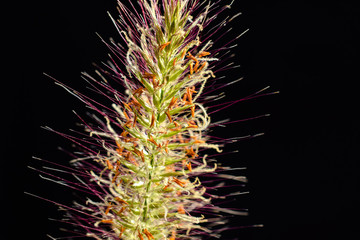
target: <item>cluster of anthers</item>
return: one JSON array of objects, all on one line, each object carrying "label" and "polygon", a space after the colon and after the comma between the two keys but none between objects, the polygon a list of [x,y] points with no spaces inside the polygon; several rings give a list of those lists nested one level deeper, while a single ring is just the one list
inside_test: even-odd
[{"label": "cluster of anthers", "polygon": [[[87,201],[98,208],[100,220],[95,225],[108,224],[118,238],[129,239],[170,239],[181,238],[178,230],[184,229],[189,230],[202,227],[198,223],[206,220],[201,217],[190,216],[192,210],[203,206],[211,201],[203,196],[205,189],[197,177],[192,181],[188,178],[199,173],[214,171],[216,167],[212,168],[207,167],[206,156],[202,157],[203,161],[199,163],[195,159],[199,158],[198,151],[200,147],[218,149],[216,145],[206,144],[206,138],[202,133],[206,130],[210,120],[204,107],[196,101],[209,77],[213,76],[212,71],[208,69],[208,61],[218,60],[210,57],[211,53],[206,51],[212,43],[207,44],[200,50],[190,51],[194,47],[198,47],[200,43],[198,36],[193,33],[190,42],[187,37],[196,27],[200,33],[201,25],[205,18],[206,11],[196,19],[190,22],[189,12],[185,11],[189,1],[164,1],[164,18],[159,18],[153,15],[154,11],[159,11],[155,5],[149,5],[144,0],[143,5],[151,24],[145,27],[138,25],[137,27],[141,33],[139,45],[129,37],[129,33],[122,32],[129,47],[127,54],[127,71],[139,82],[123,80],[127,85],[127,98],[121,100],[120,104],[112,104],[117,114],[115,123],[106,116],[107,126],[106,131],[91,131],[91,135],[102,136],[113,140],[113,147],[108,141],[102,145],[108,154],[95,159],[105,167],[100,173],[90,172],[94,179],[109,191],[102,202]],[[113,129],[112,125],[122,128],[121,133]]]},{"label": "cluster of anthers", "polygon": [[[122,129],[121,134],[114,130],[111,121],[106,116],[107,124],[107,131],[103,132],[91,131],[91,135],[101,136],[113,139],[113,146],[104,144],[107,154],[96,159],[105,168],[98,174],[91,172],[92,176],[97,180],[99,185],[105,185],[109,191],[103,202],[90,204],[96,205],[102,214],[101,220],[95,224],[111,224],[112,228],[120,238],[129,239],[137,232],[139,239],[144,235],[149,239],[158,239],[153,236],[168,236],[169,226],[172,226],[170,239],[175,239],[177,228],[191,229],[195,227],[195,223],[201,222],[202,218],[192,216],[188,214],[192,209],[200,207],[210,201],[202,196],[205,191],[197,177],[194,181],[189,181],[189,175],[212,171],[216,168],[207,168],[204,155],[202,165],[193,159],[199,158],[198,151],[200,147],[217,149],[217,145],[207,144],[202,132],[207,128],[210,120],[203,106],[194,102],[201,90],[196,91],[193,81],[204,81],[212,72],[206,68],[207,62],[204,57],[211,53],[203,51],[194,56],[189,52],[186,57],[186,50],[170,52],[170,41],[157,46],[158,55],[165,62],[173,62],[170,71],[139,72],[138,77],[143,85],[129,91],[128,100],[120,105],[112,105],[118,114],[117,123],[112,123]],[[178,71],[182,71],[182,79],[174,83],[175,79],[171,76]]]}]

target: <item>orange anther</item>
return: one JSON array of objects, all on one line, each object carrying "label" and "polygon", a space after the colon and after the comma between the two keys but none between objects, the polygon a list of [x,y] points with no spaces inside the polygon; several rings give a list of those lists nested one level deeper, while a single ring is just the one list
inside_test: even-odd
[{"label": "orange anther", "polygon": [[192,75],[194,71],[193,65],[194,67],[193,62],[191,62],[189,66],[190,66],[190,75]]},{"label": "orange anther", "polygon": [[189,171],[192,172],[192,169],[191,162],[188,162],[186,165]]},{"label": "orange anther", "polygon": [[144,73],[142,76],[144,78],[146,78],[151,79],[149,78],[153,79],[157,76],[156,75],[151,73],[145,72]]},{"label": "orange anther", "polygon": [[145,90],[143,89],[145,88],[141,87],[137,89],[133,92],[133,95],[137,95],[135,94],[141,95],[141,93]]},{"label": "orange anther", "polygon": [[118,214],[120,214],[127,208],[123,207],[116,213]]},{"label": "orange anther", "polygon": [[160,44],[159,51],[160,51],[164,50],[166,46],[167,47],[170,43],[171,45],[171,41],[166,43],[165,43],[161,45]]},{"label": "orange anther", "polygon": [[134,149],[134,152],[140,157],[141,157],[142,162],[146,161],[145,160],[144,157],[144,153],[141,151],[137,149]]},{"label": "orange anther", "polygon": [[121,155],[123,151],[123,148],[118,148],[117,147],[116,152]]},{"label": "orange anther", "polygon": [[125,227],[121,226],[119,237],[119,240],[123,234],[125,230]]},{"label": "orange anther", "polygon": [[184,49],[182,53],[181,58],[182,60],[185,56],[186,54],[186,49]]},{"label": "orange anther", "polygon": [[192,120],[188,121],[189,124],[195,125],[196,123]]},{"label": "orange anther", "polygon": [[125,137],[129,134],[128,132],[124,130],[121,134],[120,136]]},{"label": "orange anther", "polygon": [[191,60],[195,61],[195,66],[198,66],[199,62],[189,51],[187,58],[191,59]]},{"label": "orange anther", "polygon": [[130,120],[128,121],[124,124],[124,126],[129,127],[133,126],[132,125],[132,121]]},{"label": "orange anther", "polygon": [[179,186],[184,187],[186,183],[185,182],[180,180],[176,178],[173,178],[173,181],[179,185]]},{"label": "orange anther", "polygon": [[118,161],[116,162],[115,171],[118,172],[120,165],[120,161]]},{"label": "orange anther", "polygon": [[173,122],[170,114],[169,110],[168,110],[165,112],[170,122]]},{"label": "orange anther", "polygon": [[156,142],[151,135],[150,138],[147,140],[152,143],[158,147],[159,146],[157,142],[156,144]]},{"label": "orange anther", "polygon": [[[116,141],[117,148],[116,151],[120,154],[122,154],[124,148],[120,145],[118,141]],[[125,131],[120,135],[124,137],[125,137],[126,134],[127,136],[127,132]]]},{"label": "orange anther", "polygon": [[189,59],[191,59],[195,61],[196,59],[189,51],[188,54],[186,57]]},{"label": "orange anther", "polygon": [[137,115],[135,114],[133,122],[132,127],[135,127],[137,119]]},{"label": "orange anther", "polygon": [[165,152],[168,153],[169,151],[168,147],[169,141],[170,140],[166,141],[165,146]]},{"label": "orange anther", "polygon": [[128,115],[124,110],[123,113],[127,121],[131,120],[130,119]]},{"label": "orange anther", "polygon": [[142,162],[145,162],[145,159],[143,151],[140,151],[140,156],[142,160]]},{"label": "orange anther", "polygon": [[[122,148],[119,142],[117,141],[115,141],[116,144],[118,148]],[[124,132],[123,131],[123,133],[124,133]]]},{"label": "orange anther", "polygon": [[152,83],[155,89],[156,88],[159,86],[159,83],[154,77]]},{"label": "orange anther", "polygon": [[140,239],[140,240],[144,240],[144,239],[141,234],[139,229],[138,231],[138,235]]},{"label": "orange anther", "polygon": [[200,71],[206,66],[207,62],[203,62],[201,65],[201,67],[196,71],[199,72]]},{"label": "orange anther", "polygon": [[124,204],[128,205],[128,203],[124,200],[119,197],[115,197],[115,200],[122,204]]},{"label": "orange anther", "polygon": [[155,115],[153,112],[152,114],[150,126],[151,129],[154,125],[155,121]]},{"label": "orange anther", "polygon": [[171,101],[170,102],[169,107],[168,105],[168,109],[171,109],[176,103],[178,99],[174,97],[173,97]]},{"label": "orange anther", "polygon": [[137,160],[136,162],[134,158],[132,158],[131,157],[130,162],[136,166],[140,166],[139,165],[137,162]]},{"label": "orange anther", "polygon": [[182,204],[181,203],[178,207],[178,213],[183,214],[185,214],[186,213],[184,208]]},{"label": "orange anther", "polygon": [[188,128],[198,128],[198,127],[194,121],[188,121]]},{"label": "orange anther", "polygon": [[175,58],[172,64],[173,66],[174,67],[175,67],[177,59],[178,58]]},{"label": "orange anther", "polygon": [[133,149],[135,150],[133,150],[135,154],[137,154],[139,157],[141,155],[139,150],[135,148]]},{"label": "orange anther", "polygon": [[195,115],[195,106],[194,104],[191,108],[191,114],[193,118]]},{"label": "orange anther", "polygon": [[103,223],[112,224],[113,222],[113,220],[111,219],[104,219],[100,221]]},{"label": "orange anther", "polygon": [[130,107],[127,103],[123,102],[124,107],[128,109],[130,111],[132,111],[131,107]]},{"label": "orange anther", "polygon": [[172,183],[168,183],[163,189],[164,190],[166,190],[171,184]]},{"label": "orange anther", "polygon": [[139,140],[138,138],[132,137],[128,137],[123,140],[126,142],[130,142],[134,144],[135,147],[137,143],[135,142]]},{"label": "orange anther", "polygon": [[192,86],[190,89],[191,92],[193,93],[197,93],[197,91],[195,91],[195,86]]},{"label": "orange anther", "polygon": [[171,238],[170,236],[169,240],[175,240],[176,238],[176,230],[173,230],[172,233]]},{"label": "orange anther", "polygon": [[111,204],[106,208],[105,215],[107,215],[110,211],[110,210],[113,206]]},{"label": "orange anther", "polygon": [[195,159],[194,158],[198,156],[193,149],[193,147],[192,145],[190,149],[185,149],[186,155],[187,157],[191,158]]},{"label": "orange anther", "polygon": [[113,165],[111,163],[107,158],[106,160],[107,167],[110,171],[111,170],[113,169]]},{"label": "orange anther", "polygon": [[199,61],[196,61],[195,65],[193,70],[195,71],[193,72],[197,72],[198,70],[199,65]]},{"label": "orange anther", "polygon": [[120,173],[121,172],[117,171],[114,176],[112,180],[112,183],[116,183],[115,182],[117,178],[120,174]]},{"label": "orange anther", "polygon": [[137,99],[133,96],[131,96],[132,99],[130,103],[128,104],[131,104],[137,107],[141,106]]},{"label": "orange anther", "polygon": [[186,89],[188,97],[188,102],[189,104],[193,104],[192,99],[192,93],[190,88],[188,86]]},{"label": "orange anther", "polygon": [[186,103],[187,101],[188,94],[186,92],[183,96],[183,97],[182,101]]},{"label": "orange anther", "polygon": [[146,236],[148,239],[148,240],[155,239],[153,235],[146,229],[144,229],[143,232]]},{"label": "orange anther", "polygon": [[199,58],[210,55],[210,53],[205,51],[201,52],[198,56]]}]

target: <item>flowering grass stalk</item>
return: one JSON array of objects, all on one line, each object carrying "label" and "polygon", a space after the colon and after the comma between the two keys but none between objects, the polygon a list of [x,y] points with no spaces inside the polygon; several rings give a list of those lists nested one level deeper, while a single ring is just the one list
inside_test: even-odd
[{"label": "flowering grass stalk", "polygon": [[[89,194],[86,203],[76,203],[74,207],[61,206],[68,210],[67,217],[63,221],[84,228],[84,233],[75,232],[96,239],[149,239],[199,239],[205,236],[217,236],[224,229],[212,230],[216,225],[224,223],[221,212],[240,215],[242,212],[213,206],[210,199],[220,197],[207,193],[198,176],[212,176],[239,181],[246,181],[245,177],[231,176],[220,172],[228,169],[207,162],[207,155],[202,154],[203,149],[213,149],[220,153],[219,145],[207,135],[210,119],[206,109],[200,100],[208,80],[215,77],[213,70],[219,49],[211,50],[213,43],[210,39],[227,20],[216,26],[215,30],[203,40],[200,35],[202,31],[218,14],[230,6],[220,6],[209,1],[187,0],[163,0],[161,4],[154,0],[138,0],[140,12],[129,1],[132,11],[119,1],[120,20],[112,19],[126,46],[119,45],[112,40],[108,44],[104,41],[111,51],[110,61],[96,71],[101,80],[96,80],[86,73],[82,74],[94,90],[104,96],[111,102],[111,106],[105,106],[57,81],[58,85],[62,86],[103,117],[93,116],[97,124],[84,123],[87,134],[80,138],[60,133],[79,145],[82,150],[81,155],[72,160],[75,169],[63,168],[63,172],[71,173],[78,182],[60,179],[63,184]],[[115,82],[121,82],[125,89],[125,94],[121,93],[110,84],[110,79]],[[235,103],[231,102],[219,106],[218,110]],[[241,100],[252,99],[256,95],[252,95]]]}]

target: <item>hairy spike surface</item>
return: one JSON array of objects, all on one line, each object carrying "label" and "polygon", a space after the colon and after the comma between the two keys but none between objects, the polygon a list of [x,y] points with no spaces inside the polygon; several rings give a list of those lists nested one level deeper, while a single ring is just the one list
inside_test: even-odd
[{"label": "hairy spike surface", "polygon": [[[215,77],[213,70],[218,59],[219,51],[228,49],[228,43],[224,44],[222,49],[211,49],[214,42],[209,40],[227,20],[216,26],[202,38],[201,33],[214,19],[216,15],[231,6],[219,6],[220,1],[176,0],[138,0],[139,9],[130,0],[128,6],[118,1],[119,20],[111,18],[126,46],[117,44],[111,38],[110,43],[104,42],[111,51],[110,61],[96,71],[99,81],[84,72],[83,77],[96,92],[110,100],[111,105],[105,105],[55,80],[58,84],[74,95],[102,117],[92,116],[96,124],[83,123],[88,135],[76,138],[62,133],[58,133],[79,145],[81,156],[73,160],[74,170],[64,169],[73,175],[78,182],[65,182],[69,186],[90,194],[84,203],[76,203],[74,209],[69,207],[67,215],[72,219],[74,224],[85,229],[83,235],[97,239],[201,239],[204,235],[218,237],[223,228],[216,228],[226,222],[221,213],[243,216],[245,212],[213,206],[210,199],[222,199],[227,197],[209,193],[199,177],[210,178],[215,183],[224,179],[245,182],[247,178],[226,174],[229,168],[217,166],[212,157],[222,153],[219,144],[239,140],[214,138],[207,135],[210,124],[210,118],[204,103],[214,101],[211,97],[202,97],[203,93],[220,87],[212,84],[210,89],[206,89],[206,83]],[[126,91],[122,94],[110,84],[111,80],[122,83]],[[213,149],[218,153],[209,156],[203,153],[205,149]],[[221,105],[220,110],[236,103],[232,101]],[[215,186],[207,188],[211,190],[225,185],[221,183]],[[215,127],[227,122],[212,123]],[[239,101],[255,97],[257,93]],[[231,196],[243,193],[237,192],[227,195]]]}]

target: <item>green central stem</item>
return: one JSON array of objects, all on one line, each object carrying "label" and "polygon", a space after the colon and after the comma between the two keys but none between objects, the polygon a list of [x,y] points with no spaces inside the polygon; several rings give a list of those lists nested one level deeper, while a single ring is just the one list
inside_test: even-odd
[{"label": "green central stem", "polygon": [[[146,222],[147,218],[148,209],[149,207],[148,196],[151,185],[152,175],[152,171],[149,171],[148,176],[148,182],[146,188],[145,195],[144,193],[145,202],[144,200],[143,215],[143,222]],[[152,154],[151,156],[150,165],[153,170],[154,164],[154,155]]]}]

